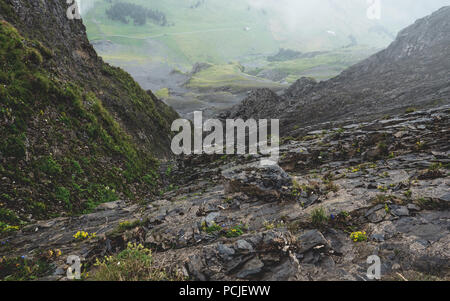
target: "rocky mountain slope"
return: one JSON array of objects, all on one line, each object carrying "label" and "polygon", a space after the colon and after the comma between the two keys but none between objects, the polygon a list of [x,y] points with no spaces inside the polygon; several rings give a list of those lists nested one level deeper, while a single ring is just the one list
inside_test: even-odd
[{"label": "rocky mountain slope", "polygon": [[[164,176],[157,175],[154,154],[166,154],[169,146],[169,123],[177,115],[155,98],[151,92],[145,92],[124,72],[103,63],[88,44],[82,23],[65,19],[65,5],[57,1],[30,2],[19,0],[0,0],[0,115],[2,145],[0,149],[0,280],[66,280],[71,256],[77,256],[82,262],[82,280],[144,280],[167,279],[211,280],[367,280],[367,258],[374,254],[380,257],[382,280],[450,280],[450,217],[449,210],[450,158],[450,107],[448,103],[448,70],[441,54],[448,50],[447,32],[449,8],[445,8],[405,30],[388,50],[350,69],[339,77],[323,83],[302,79],[280,96],[267,89],[254,92],[232,116],[284,116],[290,126],[295,108],[304,103],[303,122],[290,131],[298,136],[282,138],[279,165],[262,168],[259,156],[203,156],[183,157],[164,164]],[[363,85],[358,76],[379,80],[381,84],[366,83],[380,102],[369,112],[368,103],[357,98]],[[419,107],[435,105],[429,109],[409,110],[393,116],[375,117],[404,107],[400,100]],[[368,114],[359,121],[345,109]],[[355,81],[356,90],[344,89],[347,78]],[[335,90],[336,102],[326,102],[330,95],[323,91]],[[327,107],[322,116],[313,115],[322,105]],[[362,71],[365,66],[374,66],[374,74]],[[420,85],[425,90],[412,93],[413,85]],[[443,105],[434,103],[435,97],[443,97]],[[338,99],[351,99],[346,108]],[[376,64],[382,55],[388,61]],[[389,68],[396,61],[403,63]],[[419,58],[429,63],[415,62]]]},{"label": "rocky mountain slope", "polygon": [[[366,123],[356,123],[345,128],[313,132],[301,139],[285,140],[281,149],[280,167],[260,168],[258,157],[234,157],[204,156],[181,159],[171,170],[171,175],[178,188],[139,205],[120,201],[99,206],[95,213],[73,218],[58,218],[29,225],[14,235],[0,241],[0,257],[5,256],[1,277],[13,272],[16,263],[35,267],[37,263],[45,262],[47,269],[34,271],[38,278],[49,280],[66,279],[67,256],[76,255],[81,258],[86,272],[84,279],[96,279],[96,259],[115,254],[131,243],[141,244],[153,251],[153,269],[191,280],[367,280],[367,257],[377,254],[381,260],[382,280],[450,280],[449,186],[450,182],[449,170],[450,106],[438,108]],[[73,237],[80,230],[96,237],[81,239]],[[349,236],[359,232],[357,242]],[[122,271],[123,276],[136,271]]]},{"label": "rocky mountain slope", "polygon": [[152,93],[142,90],[129,74],[105,63],[97,55],[87,39],[85,28],[80,20],[69,20],[66,15],[67,5],[62,1],[44,1],[0,0],[0,7],[0,179],[0,229],[2,235],[38,218],[51,217],[66,213],[73,214],[90,211],[100,203],[123,198],[143,197],[155,190],[157,179],[157,162],[155,157],[170,157],[170,125],[173,119],[178,118],[177,113],[157,99]]},{"label": "rocky mountain slope", "polygon": [[[313,80],[304,78],[294,84],[281,96],[270,95],[268,91],[262,91],[250,96],[239,106],[235,108],[227,115],[231,118],[241,117],[246,118],[279,118],[284,129],[281,133],[297,135],[305,132],[301,129],[305,126],[327,121],[332,122],[341,121],[346,119],[350,121],[357,119],[361,120],[389,114],[403,112],[408,108],[418,108],[429,107],[450,102],[450,37],[450,7],[443,8],[429,16],[417,21],[412,25],[400,32],[396,39],[388,48],[349,68],[336,77],[327,81],[318,83]],[[266,96],[259,102],[261,94]]]}]

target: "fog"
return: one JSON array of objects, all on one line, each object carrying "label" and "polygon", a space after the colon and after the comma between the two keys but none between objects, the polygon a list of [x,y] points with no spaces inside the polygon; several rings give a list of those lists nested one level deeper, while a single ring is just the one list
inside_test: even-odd
[{"label": "fog", "polygon": [[[445,5],[450,5],[450,0],[228,0],[225,5],[222,0],[178,0],[180,9],[186,8],[202,1],[202,5],[210,8],[210,12],[214,14],[214,10],[228,9],[227,7],[239,7],[243,10],[247,7],[264,13],[265,22],[272,37],[283,47],[304,50],[328,50],[343,46],[349,43],[349,39],[360,44],[381,48],[387,46],[395,37],[398,31]],[[93,6],[96,2],[105,0],[78,0],[81,14],[85,15]],[[142,3],[142,1],[120,0],[124,2]],[[153,6],[164,6],[156,0]],[[152,1],[148,1],[148,6],[152,7]],[[211,22],[211,27],[217,26]],[[235,17],[231,13],[230,18]],[[180,21],[175,19],[174,22]]]},{"label": "fog", "polygon": [[[378,21],[389,26],[395,26],[398,28],[403,28],[417,19],[427,15],[443,6],[450,5],[450,0],[238,0],[239,2],[246,1],[251,7],[263,9],[273,13],[285,22],[289,29],[295,30],[301,22],[302,18],[310,18],[314,16],[321,17],[333,17],[329,14],[334,10],[334,13],[339,12],[343,15],[359,16],[361,18],[367,18],[367,10],[378,2],[380,3],[380,19]],[[79,5],[81,14],[86,14],[95,2],[105,0],[77,0]],[[319,19],[315,21],[320,24],[325,24],[331,20],[323,19]],[[182,0],[178,0],[183,4],[197,1]],[[131,0],[124,0],[124,2],[134,2]],[[212,2],[217,0],[208,0]],[[352,20],[347,21],[352,22]]]},{"label": "fog", "polygon": [[[379,19],[372,19],[387,25],[395,25],[400,28],[404,27],[411,23],[415,20],[429,14],[445,5],[450,5],[450,0],[350,0],[247,0],[251,6],[277,12],[278,15],[288,26],[292,30],[296,29],[298,25],[302,23],[303,18],[309,19],[313,17],[333,17],[336,12],[340,13],[344,16],[353,16],[357,18],[368,18],[367,13],[370,8],[376,6],[379,2],[380,10]],[[318,19],[317,23],[324,24],[334,20]],[[355,21],[349,18],[348,22]]]},{"label": "fog", "polygon": [[93,6],[96,1],[99,1],[97,0],[77,0],[77,1],[79,8],[80,14],[82,15],[88,12]]},{"label": "fog", "polygon": [[[323,41],[327,38],[321,37],[325,32],[337,38],[334,45],[339,44],[350,35],[355,36],[360,43],[383,46],[395,37],[398,31],[413,23],[416,19],[421,18],[446,5],[450,5],[450,0],[338,0],[247,0],[252,7],[266,10],[271,17],[271,28],[277,28],[281,39],[288,40],[293,44],[308,40],[310,45],[316,48],[320,48],[326,44],[330,47],[334,44]],[[374,37],[366,33],[377,31],[385,37],[376,37],[380,41],[373,41]],[[313,34],[317,43],[310,39]]]}]

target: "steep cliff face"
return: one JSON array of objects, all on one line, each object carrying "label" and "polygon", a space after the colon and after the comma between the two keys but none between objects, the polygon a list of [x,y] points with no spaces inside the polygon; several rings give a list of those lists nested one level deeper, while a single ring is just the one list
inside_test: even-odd
[{"label": "steep cliff face", "polygon": [[158,179],[156,172],[157,157],[170,157],[170,123],[179,115],[156,98],[150,91],[146,92],[124,71],[104,63],[88,42],[82,20],[68,20],[66,13],[68,6],[65,1],[49,0],[44,1],[0,0],[0,195],[0,231],[7,231],[36,218],[42,218],[63,213],[89,212],[99,203],[125,198],[132,199],[141,198],[156,191]]},{"label": "steep cliff face", "polygon": [[[412,25],[400,32],[395,41],[386,49],[351,67],[338,76],[325,82],[316,83],[307,79],[301,79],[286,91],[282,102],[279,98],[267,99],[272,105],[258,105],[271,108],[263,112],[258,112],[258,117],[268,117],[279,118],[284,127],[284,134],[293,134],[301,132],[301,128],[324,122],[361,119],[369,119],[387,114],[403,112],[410,107],[419,108],[445,104],[450,102],[450,20],[450,7],[444,7],[431,15],[417,21]],[[240,116],[240,112],[248,112],[252,109],[243,107],[249,103],[244,101],[241,106],[233,110],[233,116]]]},{"label": "steep cliff face", "polygon": [[128,74],[103,62],[87,39],[86,30],[81,20],[69,20],[66,13],[69,6],[63,1],[52,0],[38,1],[12,0],[2,0],[0,17],[12,24],[26,38],[39,41],[53,52],[52,58],[44,62],[44,68],[62,80],[75,83],[86,91],[93,92],[120,121],[129,133],[134,137],[136,142],[144,148],[160,156],[166,156],[170,154],[170,127],[171,121],[178,116],[174,111],[143,91]]}]

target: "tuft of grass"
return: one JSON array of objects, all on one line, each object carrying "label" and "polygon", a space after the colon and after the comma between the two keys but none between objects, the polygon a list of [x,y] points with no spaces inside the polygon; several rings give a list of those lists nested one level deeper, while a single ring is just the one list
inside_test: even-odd
[{"label": "tuft of grass", "polygon": [[426,145],[425,142],[421,141],[417,141],[416,144],[416,149],[418,150],[422,150],[424,149]]},{"label": "tuft of grass", "polygon": [[411,198],[412,194],[412,191],[410,190],[408,190],[404,192],[405,197],[409,198],[407,199]]},{"label": "tuft of grass", "polygon": [[311,215],[311,221],[313,225],[319,226],[325,224],[329,221],[329,217],[326,211],[323,207],[319,207],[312,210]]},{"label": "tuft of grass", "polygon": [[178,274],[172,274],[167,272],[163,269],[155,267],[151,250],[147,249],[143,245],[134,243],[135,244],[129,243],[126,249],[119,253],[113,256],[107,256],[102,259],[97,259],[94,266],[96,267],[91,276],[89,276],[88,280],[101,281],[176,281],[185,280],[183,276]]},{"label": "tuft of grass", "polygon": [[119,223],[118,229],[116,229],[120,232],[121,232],[135,228],[144,224],[145,223],[141,220],[135,220],[133,221],[126,221]]},{"label": "tuft of grass", "polygon": [[207,233],[210,234],[216,233],[221,231],[224,229],[219,225],[217,225],[214,221],[211,226],[207,226],[207,224],[208,223],[204,222],[202,224],[202,230]]},{"label": "tuft of grass", "polygon": [[375,205],[381,204],[385,204],[390,202],[394,202],[396,198],[395,196],[391,195],[386,195],[380,194],[376,196],[376,198],[371,202]]},{"label": "tuft of grass", "polygon": [[386,192],[390,189],[387,187],[382,185],[378,185],[377,188],[379,190],[383,192]]},{"label": "tuft of grass", "polygon": [[324,186],[326,186],[326,190],[329,191],[335,192],[335,193],[339,191],[340,189],[340,187],[331,181],[329,182]]},{"label": "tuft of grass", "polygon": [[274,223],[271,223],[267,221],[265,221],[264,224],[264,228],[267,230],[271,230],[275,228],[276,227]]},{"label": "tuft of grass", "polygon": [[160,99],[166,99],[170,97],[170,92],[168,88],[164,88],[159,90],[154,93],[156,97],[158,97]]},{"label": "tuft of grass", "polygon": [[433,163],[429,168],[430,171],[437,171],[441,169],[442,167],[443,169],[443,164],[439,162],[437,163]]}]

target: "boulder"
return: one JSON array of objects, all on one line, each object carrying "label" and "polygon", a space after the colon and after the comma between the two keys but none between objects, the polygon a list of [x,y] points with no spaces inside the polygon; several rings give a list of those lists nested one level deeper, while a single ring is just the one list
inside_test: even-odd
[{"label": "boulder", "polygon": [[282,168],[277,165],[263,166],[258,162],[236,167],[222,171],[222,176],[224,180],[224,184],[226,193],[243,192],[249,196],[276,201],[289,196],[289,188],[292,187],[292,179]]}]

